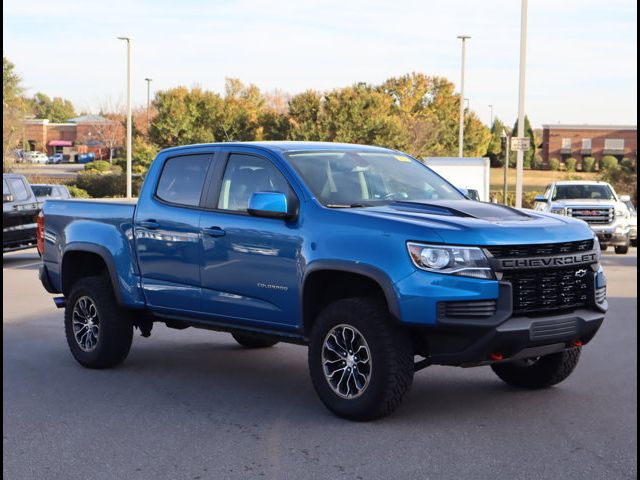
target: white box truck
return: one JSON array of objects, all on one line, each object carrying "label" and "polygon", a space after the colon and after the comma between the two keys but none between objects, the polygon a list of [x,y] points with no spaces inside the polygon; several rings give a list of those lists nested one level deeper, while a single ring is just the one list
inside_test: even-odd
[{"label": "white box truck", "polygon": [[472,199],[476,191],[480,201],[490,202],[490,163],[489,158],[473,157],[427,157],[423,159],[425,164],[458,188],[468,190]]}]

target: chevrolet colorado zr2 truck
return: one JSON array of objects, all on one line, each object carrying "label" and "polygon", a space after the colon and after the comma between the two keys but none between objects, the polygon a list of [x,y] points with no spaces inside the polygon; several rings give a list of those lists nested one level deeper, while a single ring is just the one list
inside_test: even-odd
[{"label": "chevrolet colorado zr2 truck", "polygon": [[624,200],[630,201],[630,196],[618,196],[610,184],[600,181],[562,181],[553,183],[546,187],[544,194],[535,198],[534,209],[580,219],[586,222],[598,237],[602,250],[606,250],[608,246],[614,246],[615,254],[627,254],[631,241],[631,213]]},{"label": "chevrolet colorado zr2 truck", "polygon": [[108,368],[121,363],[129,353],[134,327],[148,337],[155,321],[177,329],[192,327],[229,332],[240,345],[249,348],[268,348],[281,341],[307,345],[310,376],[319,398],[334,414],[354,420],[371,420],[394,412],[413,383],[414,372],[429,365],[490,366],[500,379],[519,388],[543,388],[562,382],[575,369],[581,350],[598,331],[608,306],[597,238],[585,222],[568,217],[473,201],[416,159],[397,151],[368,146],[309,142],[262,142],[184,146],[160,151],[148,172],[136,204],[48,199],[38,220],[38,240],[43,259],[39,277],[47,291],[59,295],[53,301],[63,309],[67,343],[75,359],[86,368]]}]

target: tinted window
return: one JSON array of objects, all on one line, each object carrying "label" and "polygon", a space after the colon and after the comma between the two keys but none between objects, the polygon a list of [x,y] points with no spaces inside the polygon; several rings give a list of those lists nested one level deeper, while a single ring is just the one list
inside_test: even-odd
[{"label": "tinted window", "polygon": [[14,194],[14,200],[19,201],[23,201],[28,199],[30,195],[29,194],[27,188],[24,183],[22,179],[18,178],[9,178],[9,182]]},{"label": "tinted window", "polygon": [[178,157],[169,159],[164,166],[157,189],[157,196],[161,199],[171,203],[189,206],[199,206],[200,199],[206,175],[210,157],[206,155]]},{"label": "tinted window", "polygon": [[611,190],[608,185],[587,184],[573,184],[568,185],[556,185],[555,191],[553,196],[553,200],[576,199],[601,199],[610,200],[614,198]]},{"label": "tinted window", "polygon": [[218,209],[241,211],[246,211],[251,195],[255,192],[280,192],[289,195],[290,190],[287,181],[271,162],[264,158],[246,155],[231,155],[227,164],[218,201]]},{"label": "tinted window", "polygon": [[3,195],[7,195],[11,194],[9,187],[6,180],[4,178],[3,181]]},{"label": "tinted window", "polygon": [[42,186],[32,185],[32,189],[35,195],[44,197],[45,196],[51,196],[52,194],[52,187],[46,186]]}]

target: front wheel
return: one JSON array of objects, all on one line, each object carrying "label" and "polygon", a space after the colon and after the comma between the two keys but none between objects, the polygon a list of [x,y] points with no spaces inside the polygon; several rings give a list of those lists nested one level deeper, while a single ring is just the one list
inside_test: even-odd
[{"label": "front wheel", "polygon": [[512,386],[530,389],[537,389],[549,387],[563,381],[572,373],[576,366],[580,357],[581,349],[578,347],[535,358],[509,362],[493,364],[491,367],[498,377],[506,383]]},{"label": "front wheel", "polygon": [[96,369],[109,368],[121,363],[128,355],[132,341],[133,327],[129,313],[125,310],[118,307],[110,281],[107,277],[99,276],[81,278],[73,286],[67,300],[65,310],[65,331],[68,345],[74,358],[83,366]]},{"label": "front wheel", "polygon": [[618,254],[627,254],[629,249],[629,244],[625,244],[627,245],[617,246],[615,248],[615,253]]},{"label": "front wheel", "polygon": [[337,301],[326,307],[317,318],[311,335],[308,355],[310,373],[313,385],[320,399],[328,409],[338,416],[353,420],[364,421],[380,418],[391,414],[401,403],[404,396],[412,384],[414,369],[412,344],[407,335],[393,324],[387,309],[383,303],[369,298],[351,298]]}]

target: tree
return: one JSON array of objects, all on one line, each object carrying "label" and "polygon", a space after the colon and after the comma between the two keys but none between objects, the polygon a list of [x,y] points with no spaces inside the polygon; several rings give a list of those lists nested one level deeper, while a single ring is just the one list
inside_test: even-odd
[{"label": "tree", "polygon": [[[527,116],[525,116],[525,126],[524,130],[525,134],[525,137],[529,137],[530,141],[530,146],[528,151],[524,152],[524,168],[530,168],[534,163],[534,159],[536,151],[536,139],[531,125]],[[517,136],[518,126],[518,121],[516,119],[513,129],[512,134],[514,137]]]},{"label": "tree", "polygon": [[205,91],[197,87],[190,90],[185,87],[178,87],[163,91],[158,91],[153,102],[154,108],[157,112],[151,124],[149,135],[151,141],[162,148],[184,144],[213,142],[225,138],[223,122],[224,106],[223,99],[216,93]]},{"label": "tree", "polygon": [[224,104],[224,110],[222,123],[225,135],[231,140],[238,141],[246,141],[255,140],[259,126],[258,119],[263,110],[264,104],[264,100],[258,88],[254,85],[245,86],[240,80],[231,78],[226,78]]},{"label": "tree", "polygon": [[7,167],[7,162],[11,162],[12,157],[11,152],[17,146],[22,130],[22,124],[26,110],[26,103],[23,97],[24,90],[21,84],[21,78],[15,71],[15,65],[3,56],[3,172]]},{"label": "tree", "polygon": [[505,158],[502,138],[503,132],[506,133],[504,124],[496,117],[491,127],[491,138],[488,146],[486,155],[490,158],[491,165],[496,166],[503,166]]},{"label": "tree", "polygon": [[308,90],[292,97],[289,101],[289,120],[290,126],[289,137],[292,140],[309,141],[320,141],[324,139],[320,126],[320,119],[322,103],[322,96],[319,92],[312,90]]},{"label": "tree", "polygon": [[87,127],[86,134],[79,136],[78,141],[85,144],[91,141],[97,141],[105,147],[109,149],[109,163],[113,164],[113,155],[116,148],[124,145],[125,141],[126,129],[124,121],[124,114],[120,113],[106,113],[102,112],[102,115],[91,115],[87,116],[88,120],[80,124]]},{"label": "tree", "polygon": [[73,105],[71,101],[59,97],[55,97],[52,99],[45,94],[38,91],[29,101],[29,106],[31,111],[35,116],[36,118],[47,119],[52,123],[61,123],[65,122],[69,119],[75,117],[76,113]]}]

